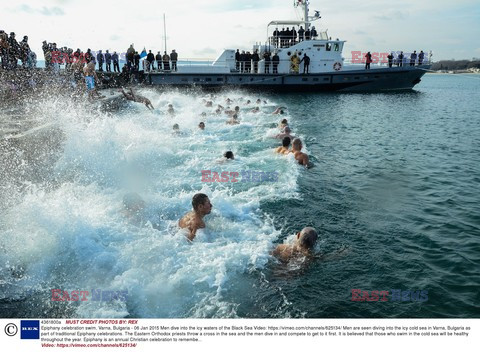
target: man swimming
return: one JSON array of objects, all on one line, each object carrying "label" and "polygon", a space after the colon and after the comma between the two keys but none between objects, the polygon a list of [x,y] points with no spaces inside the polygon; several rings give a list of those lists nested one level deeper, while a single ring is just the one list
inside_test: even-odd
[{"label": "man swimming", "polygon": [[151,102],[148,98],[144,97],[143,96],[134,94],[132,88],[129,88],[129,92],[125,92],[123,88],[122,87],[119,91],[123,94],[126,99],[132,101],[139,103],[145,104],[145,106],[149,109],[154,110],[154,108]]},{"label": "man swimming", "polygon": [[226,124],[235,125],[240,123],[238,119],[238,115],[236,114],[234,114],[232,115],[230,120],[227,120]]},{"label": "man swimming", "polygon": [[196,193],[192,199],[192,203],[193,211],[186,214],[180,219],[178,224],[180,228],[185,228],[189,230],[189,235],[186,236],[191,242],[195,237],[197,229],[201,228],[205,228],[205,224],[203,220],[204,216],[210,214],[213,207],[209,200],[208,196],[202,193]]},{"label": "man swimming", "polygon": [[218,164],[222,164],[224,163],[235,159],[234,154],[232,151],[227,151],[223,154],[223,158],[220,159],[215,162]]},{"label": "man swimming", "polygon": [[278,107],[271,113],[274,114],[284,114],[284,109],[287,109],[284,107]]},{"label": "man swimming", "polygon": [[284,262],[288,262],[292,259],[300,257],[312,257],[313,255],[312,251],[318,239],[318,235],[315,229],[311,227],[306,227],[296,234],[297,238],[293,244],[280,244],[273,250],[272,254],[280,260]]},{"label": "man swimming", "polygon": [[172,116],[175,115],[175,112],[172,104],[168,104],[168,106],[167,113]]},{"label": "man swimming", "polygon": [[204,130],[205,128],[205,123],[204,122],[200,122],[198,126],[200,128],[198,129]]},{"label": "man swimming", "polygon": [[291,143],[291,138],[287,136],[283,138],[281,147],[276,148],[275,152],[281,154],[288,154],[292,151],[289,150],[289,147]]},{"label": "man swimming", "polygon": [[279,139],[283,139],[282,140],[286,137],[290,137],[292,141],[293,140],[296,138],[295,136],[291,134],[291,128],[288,126],[286,126],[283,131],[285,132],[278,134],[273,138]]},{"label": "man swimming", "polygon": [[288,126],[288,120],[286,119],[282,119],[279,124],[279,126],[278,126],[280,130],[282,130],[286,127]]},{"label": "man swimming", "polygon": [[295,159],[299,164],[304,166],[307,167],[309,163],[309,159],[307,154],[301,152],[302,147],[302,143],[300,139],[296,138],[294,140],[292,144],[292,152],[294,155]]},{"label": "man swimming", "polygon": [[239,106],[235,106],[234,110],[225,110],[225,114],[232,116],[236,114],[238,117],[239,111],[240,113],[240,108]]}]

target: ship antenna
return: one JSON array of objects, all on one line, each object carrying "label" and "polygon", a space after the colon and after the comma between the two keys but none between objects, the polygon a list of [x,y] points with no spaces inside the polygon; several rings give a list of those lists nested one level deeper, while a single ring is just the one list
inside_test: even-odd
[{"label": "ship antenna", "polygon": [[167,52],[167,41],[166,28],[166,24],[165,13],[163,14],[164,30],[164,42],[165,52]]},{"label": "ship antenna", "polygon": [[309,13],[309,0],[295,0],[294,7],[296,7],[301,6],[303,9],[303,21],[305,26],[305,30],[307,30],[308,29],[310,24],[308,15]]}]

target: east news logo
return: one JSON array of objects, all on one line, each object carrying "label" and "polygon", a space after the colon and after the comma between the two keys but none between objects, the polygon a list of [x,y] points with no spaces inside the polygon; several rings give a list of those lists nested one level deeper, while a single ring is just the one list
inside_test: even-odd
[{"label": "east news logo", "polygon": [[40,325],[39,320],[21,320],[21,339],[39,339]]}]

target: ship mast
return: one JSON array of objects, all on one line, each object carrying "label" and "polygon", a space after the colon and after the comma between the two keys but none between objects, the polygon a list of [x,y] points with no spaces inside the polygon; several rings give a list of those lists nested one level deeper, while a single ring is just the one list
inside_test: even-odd
[{"label": "ship mast", "polygon": [[294,6],[296,7],[301,6],[303,10],[303,16],[302,21],[303,21],[305,26],[305,30],[306,30],[310,27],[309,16],[308,18],[309,10],[309,1],[307,0],[295,0],[295,2]]}]

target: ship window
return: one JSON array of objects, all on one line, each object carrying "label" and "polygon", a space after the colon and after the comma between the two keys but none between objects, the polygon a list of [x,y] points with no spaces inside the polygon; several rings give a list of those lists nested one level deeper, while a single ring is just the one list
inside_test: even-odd
[{"label": "ship window", "polygon": [[316,78],[313,78],[313,81],[318,81],[320,79]]},{"label": "ship window", "polygon": [[223,78],[219,77],[221,78],[217,78],[217,81],[223,81]]},{"label": "ship window", "polygon": [[207,83],[208,82],[213,80],[210,78],[206,78]]},{"label": "ship window", "polygon": [[325,80],[323,81],[327,81],[331,80],[327,77],[323,79]]},{"label": "ship window", "polygon": [[308,81],[308,78],[302,78],[302,81]]},{"label": "ship window", "polygon": [[201,80],[198,78],[193,78],[194,83],[195,82],[199,82]]},{"label": "ship window", "polygon": [[358,77],[354,77],[354,79],[359,80],[361,78],[357,76]]},{"label": "ship window", "polygon": [[255,79],[251,78],[250,77],[250,81],[253,81]]},{"label": "ship window", "polygon": [[334,45],[334,51],[339,51],[339,45],[340,44],[336,43]]},{"label": "ship window", "polygon": [[326,51],[331,51],[331,45],[332,44],[328,43],[326,45]]},{"label": "ship window", "polygon": [[181,80],[182,82],[186,82],[189,80],[186,78],[182,78]]},{"label": "ship window", "polygon": [[289,56],[292,54],[290,53],[292,52],[288,51],[287,54]]},{"label": "ship window", "polygon": [[240,78],[239,77],[239,81],[242,81],[244,79]]}]

